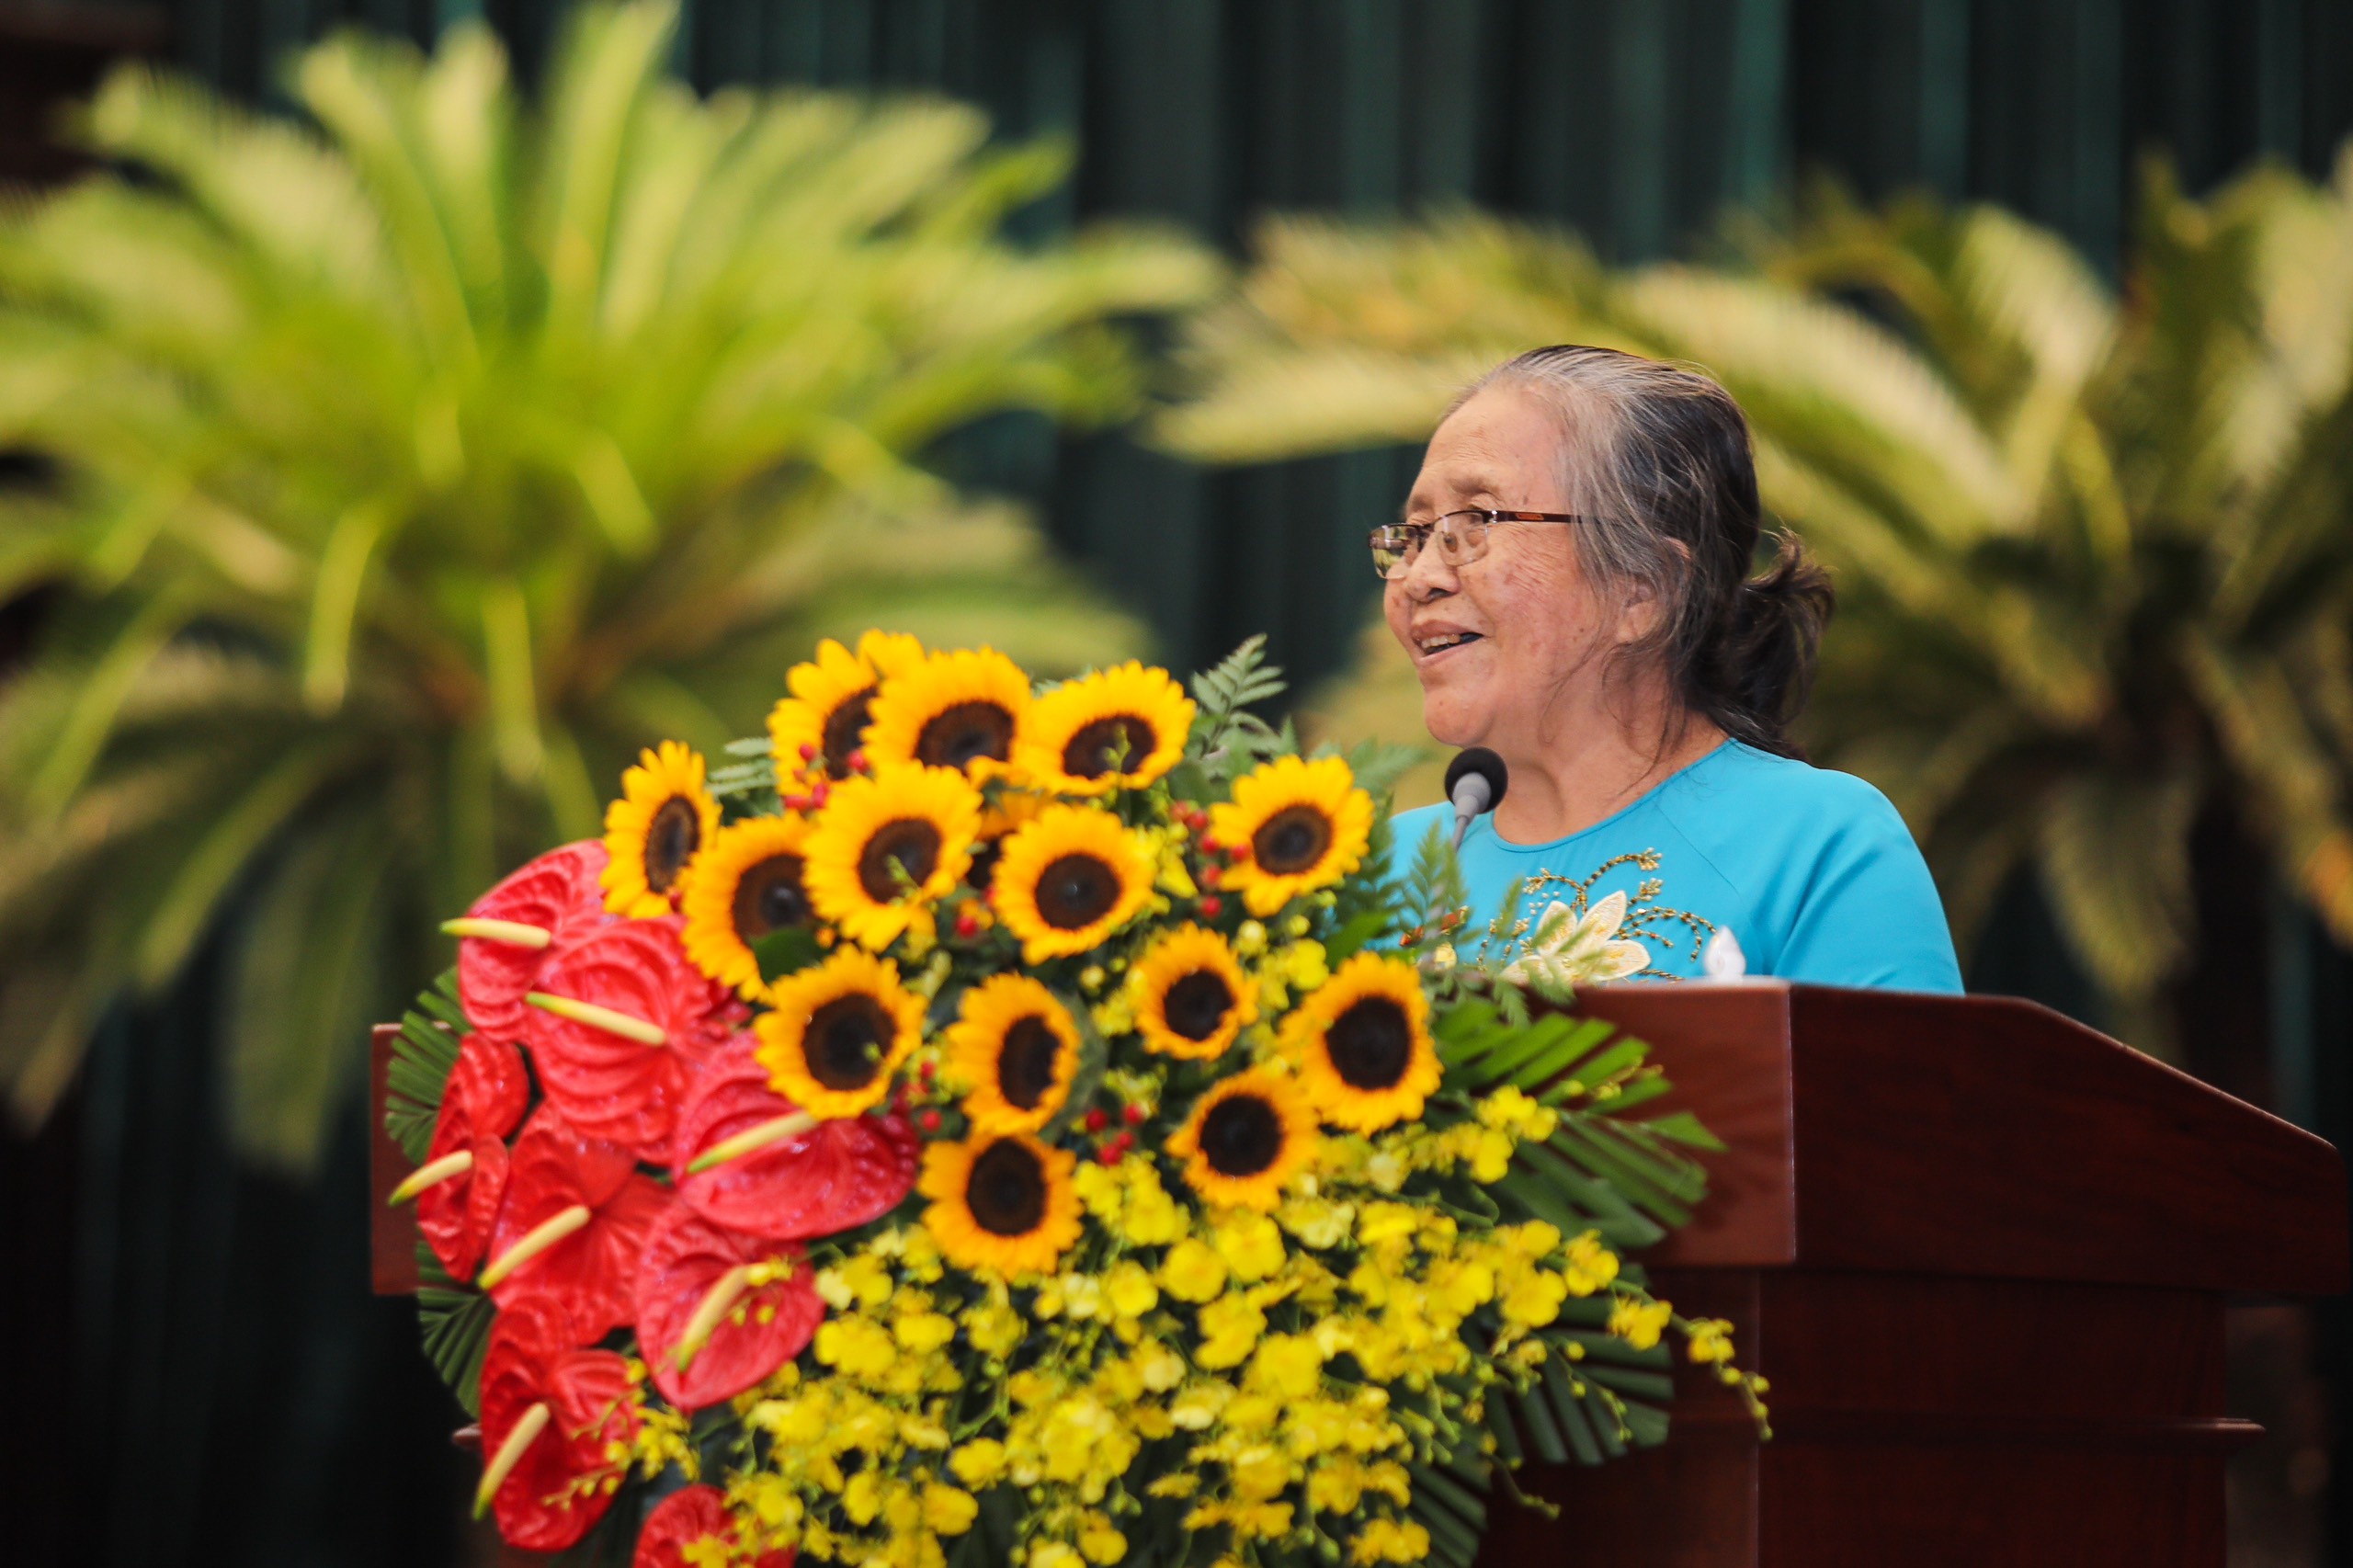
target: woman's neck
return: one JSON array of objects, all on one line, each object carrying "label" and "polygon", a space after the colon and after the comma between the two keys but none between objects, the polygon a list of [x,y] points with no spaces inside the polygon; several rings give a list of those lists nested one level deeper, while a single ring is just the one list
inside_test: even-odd
[{"label": "woman's neck", "polygon": [[1708,754],[1726,739],[1724,733],[1707,719],[1688,714],[1678,724],[1654,711],[1651,722],[1629,724],[1597,713],[1517,756],[1518,748],[1496,747],[1510,772],[1506,798],[1495,812],[1495,830],[1508,842],[1543,844],[1578,833],[1608,818],[1677,771]]}]

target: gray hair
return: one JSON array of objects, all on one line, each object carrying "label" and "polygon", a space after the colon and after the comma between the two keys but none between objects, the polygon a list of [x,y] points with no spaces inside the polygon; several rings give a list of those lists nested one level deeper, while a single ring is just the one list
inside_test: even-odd
[{"label": "gray hair", "polygon": [[1721,384],[1699,369],[1594,346],[1558,346],[1529,350],[1487,373],[1456,398],[1449,414],[1483,390],[1502,386],[1529,392],[1558,417],[1563,426],[1562,474],[1572,509],[1594,520],[1573,530],[1580,567],[1605,597],[1652,597],[1665,608],[1654,633],[1628,654],[1658,663],[1688,712],[1707,718],[1734,739],[1779,755],[1799,755],[1787,733],[1810,687],[1819,637],[1835,602],[1829,580],[1790,532],[1777,533],[1771,561],[1752,576],[1763,530],[1749,427],[1738,405]]}]

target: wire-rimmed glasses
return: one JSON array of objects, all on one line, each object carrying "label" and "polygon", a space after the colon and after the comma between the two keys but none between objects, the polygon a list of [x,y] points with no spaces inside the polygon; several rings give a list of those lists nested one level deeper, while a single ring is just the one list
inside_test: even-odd
[{"label": "wire-rimmed glasses", "polygon": [[1385,581],[1401,576],[1418,557],[1425,544],[1435,537],[1441,559],[1449,567],[1458,569],[1482,558],[1486,551],[1490,528],[1496,523],[1519,522],[1578,523],[1592,520],[1585,516],[1536,511],[1490,508],[1458,510],[1442,515],[1427,523],[1398,522],[1381,525],[1370,530],[1370,543],[1377,574]]}]

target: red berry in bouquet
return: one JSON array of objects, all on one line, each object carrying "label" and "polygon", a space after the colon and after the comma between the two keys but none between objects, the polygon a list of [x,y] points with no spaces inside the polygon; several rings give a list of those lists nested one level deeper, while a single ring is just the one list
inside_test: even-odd
[{"label": "red berry in bouquet", "polygon": [[572,1124],[552,1105],[542,1105],[532,1116],[512,1151],[506,1197],[497,1219],[480,1283],[505,1310],[529,1298],[545,1301],[567,1344],[589,1344],[630,1320],[634,1276],[647,1238],[671,1201],[664,1187],[635,1170],[634,1155],[623,1147],[588,1135]]},{"label": "red berry in bouquet", "polygon": [[832,1234],[867,1223],[895,1208],[914,1186],[920,1158],[919,1141],[904,1117],[870,1115],[815,1120],[769,1087],[767,1069],[754,1055],[755,1040],[748,1034],[737,1036],[700,1074],[680,1118],[676,1141],[675,1185],[680,1201],[715,1224],[776,1240],[798,1240]]},{"label": "red berry in bouquet", "polygon": [[505,1140],[523,1117],[529,1099],[529,1079],[520,1055],[515,1047],[478,1033],[466,1038],[445,1086],[426,1161],[394,1197],[405,1197],[412,1184],[416,1185],[418,1228],[452,1279],[471,1278],[490,1241],[509,1176],[509,1152]]},{"label": "red berry in bouquet", "polygon": [[460,937],[457,963],[460,1002],[474,1028],[504,1041],[520,1039],[529,1009],[523,998],[530,992],[554,942],[581,928],[616,922],[605,910],[598,879],[608,859],[601,841],[575,842],[542,855],[505,879],[474,903],[464,918],[446,923],[444,932]]},{"label": "red berry in bouquet", "polygon": [[583,930],[553,946],[532,990],[524,1038],[546,1094],[581,1131],[629,1146],[655,1162],[666,1161],[676,1119],[697,1066],[748,1016],[730,988],[703,975],[686,956],[678,916],[628,921]]},{"label": "red berry in bouquet", "polygon": [[[631,1568],[692,1568],[685,1551],[688,1546],[710,1540],[732,1544],[737,1537],[726,1507],[724,1494],[715,1487],[698,1483],[675,1492],[651,1512],[642,1528]],[[763,1553],[752,1561],[752,1568],[791,1568],[797,1554],[790,1549]]]},{"label": "red berry in bouquet", "polygon": [[476,1515],[492,1510],[503,1540],[522,1550],[551,1553],[575,1544],[611,1505],[608,1483],[620,1472],[608,1453],[608,1444],[630,1440],[637,1425],[635,1399],[624,1358],[616,1352],[574,1347],[545,1300],[533,1300],[501,1312],[492,1328],[482,1374],[480,1408],[485,1470],[476,1498]]},{"label": "red berry in bouquet", "polygon": [[635,1307],[638,1341],[656,1388],[674,1406],[689,1411],[714,1404],[755,1385],[806,1346],[825,1312],[800,1248],[717,1226],[681,1206],[673,1206],[648,1240],[636,1278]]}]

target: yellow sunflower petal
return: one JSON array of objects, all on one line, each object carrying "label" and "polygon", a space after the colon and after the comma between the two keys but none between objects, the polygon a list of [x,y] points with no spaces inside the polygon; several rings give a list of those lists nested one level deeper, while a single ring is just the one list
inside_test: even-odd
[{"label": "yellow sunflower petal", "polygon": [[701,756],[677,742],[666,741],[641,754],[640,763],[623,773],[621,797],[609,803],[605,821],[608,863],[599,879],[608,911],[632,917],[655,917],[672,913],[680,876],[719,827],[718,807],[705,788],[707,767]]},{"label": "yellow sunflower petal", "polygon": [[1065,794],[1102,794],[1114,789],[1144,787],[1164,776],[1181,759],[1196,707],[1167,672],[1131,662],[1066,684],[1035,699],[1024,724],[1016,761],[1021,772],[1037,787]]},{"label": "yellow sunflower petal", "polygon": [[854,777],[834,786],[803,846],[805,886],[816,912],[853,940],[880,952],[911,927],[929,928],[931,906],[955,888],[968,868],[980,819],[980,796],[961,776],[944,769],[900,766],[878,767],[872,775]]},{"label": "yellow sunflower petal", "polygon": [[1262,917],[1275,914],[1293,897],[1336,883],[1359,865],[1368,845],[1373,812],[1370,796],[1356,786],[1347,762],[1335,756],[1311,761],[1290,756],[1270,761],[1235,782],[1233,800],[1211,807],[1211,837],[1245,853],[1223,873],[1222,886],[1241,895],[1251,913]]},{"label": "yellow sunflower petal", "polygon": [[779,980],[770,990],[771,1010],[756,1018],[756,1057],[768,1071],[771,1086],[803,1110],[822,1119],[855,1116],[881,1102],[890,1091],[892,1075],[920,1039],[926,1004],[900,983],[896,964],[846,947],[819,966]]},{"label": "yellow sunflower petal", "polygon": [[1209,1204],[1271,1210],[1279,1206],[1285,1187],[1313,1160],[1319,1138],[1315,1116],[1294,1080],[1280,1073],[1263,1066],[1226,1078],[1204,1094],[1183,1126],[1168,1140],[1168,1152],[1184,1161],[1184,1178]]},{"label": "yellow sunflower petal", "polygon": [[763,988],[754,945],[777,930],[811,924],[812,913],[805,890],[802,847],[810,829],[799,818],[756,817],[720,829],[691,863],[681,881],[680,909],[686,919],[680,939],[688,957],[704,973],[753,997]]},{"label": "yellow sunflower petal", "polygon": [[976,1131],[1029,1132],[1043,1127],[1063,1108],[1078,1067],[1082,1040],[1068,1010],[1043,984],[1025,975],[997,974],[964,994],[958,1022],[947,1031],[949,1073],[968,1088],[963,1106]]},{"label": "yellow sunflower petal", "polygon": [[1226,939],[1215,931],[1188,924],[1165,933],[1135,962],[1130,979],[1137,1032],[1150,1050],[1183,1059],[1206,1060],[1221,1056],[1258,1016],[1257,987],[1248,981]]},{"label": "yellow sunflower petal", "polygon": [[855,653],[831,638],[819,642],[813,661],[794,666],[785,677],[790,696],[776,704],[767,722],[779,778],[790,778],[822,763],[831,778],[847,778],[849,758],[860,746],[869,722],[870,704],[882,680],[920,662],[924,655],[920,643],[911,636],[870,631],[862,635]]},{"label": "yellow sunflower petal", "polygon": [[1372,1132],[1421,1114],[1427,1096],[1438,1088],[1443,1072],[1427,1026],[1428,1004],[1414,965],[1370,953],[1358,953],[1300,1005],[1283,1023],[1282,1048],[1298,1065],[1305,1096],[1325,1123],[1361,1132]]},{"label": "yellow sunflower petal", "polygon": [[978,780],[1012,758],[1030,699],[1029,678],[1010,659],[987,648],[930,653],[918,663],[887,677],[874,696],[864,747],[877,766],[914,763],[963,771]]},{"label": "yellow sunflower petal", "polygon": [[1150,896],[1154,866],[1151,852],[1139,837],[1106,811],[1057,803],[1006,837],[992,881],[996,915],[1023,944],[1024,960],[1032,964],[1089,951],[1131,918]]},{"label": "yellow sunflower petal", "polygon": [[1021,1133],[983,1134],[963,1142],[934,1142],[926,1149],[919,1189],[931,1200],[922,1219],[947,1260],[969,1270],[992,1272],[1008,1279],[1024,1274],[1050,1274],[1081,1233],[1081,1204],[1072,1177],[1076,1157]]}]

